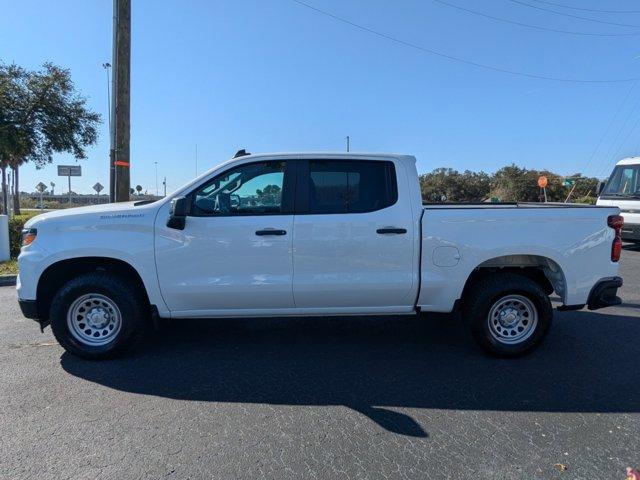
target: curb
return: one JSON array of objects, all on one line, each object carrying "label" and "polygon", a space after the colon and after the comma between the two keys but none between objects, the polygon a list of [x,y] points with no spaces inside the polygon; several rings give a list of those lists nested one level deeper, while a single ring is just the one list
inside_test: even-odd
[{"label": "curb", "polygon": [[14,286],[16,285],[17,277],[16,275],[0,275],[0,287],[5,286]]}]

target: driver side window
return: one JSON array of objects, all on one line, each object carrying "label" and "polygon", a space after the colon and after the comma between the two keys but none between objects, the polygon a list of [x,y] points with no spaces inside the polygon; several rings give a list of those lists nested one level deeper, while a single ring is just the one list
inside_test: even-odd
[{"label": "driver side window", "polygon": [[194,192],[191,214],[198,216],[271,215],[282,213],[282,196],[284,184],[285,161],[271,161],[247,164],[231,169],[217,176]]}]

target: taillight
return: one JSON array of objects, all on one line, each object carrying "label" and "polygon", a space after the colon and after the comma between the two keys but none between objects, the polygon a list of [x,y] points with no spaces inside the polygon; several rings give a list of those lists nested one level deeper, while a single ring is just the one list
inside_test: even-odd
[{"label": "taillight", "polygon": [[619,215],[610,215],[607,222],[610,228],[614,229],[615,235],[612,245],[611,252],[611,261],[618,262],[620,259],[622,248],[621,231],[624,224],[624,218]]}]

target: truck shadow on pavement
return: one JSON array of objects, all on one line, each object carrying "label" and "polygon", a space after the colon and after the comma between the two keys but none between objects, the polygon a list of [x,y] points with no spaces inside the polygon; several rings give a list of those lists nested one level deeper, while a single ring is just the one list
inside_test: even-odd
[{"label": "truck shadow on pavement", "polygon": [[546,343],[529,357],[513,360],[488,358],[474,346],[455,317],[440,316],[424,317],[325,318],[317,319],[291,318],[232,320],[182,320],[151,334],[129,357],[103,362],[88,362],[64,353],[60,364],[71,375],[118,390],[182,400],[293,405],[343,405],[358,411],[389,431],[409,436],[426,437],[428,433],[407,413],[398,410],[414,408],[433,409],[564,412],[640,412],[640,356],[636,345],[640,334],[640,315],[622,316],[581,311],[559,313]]}]

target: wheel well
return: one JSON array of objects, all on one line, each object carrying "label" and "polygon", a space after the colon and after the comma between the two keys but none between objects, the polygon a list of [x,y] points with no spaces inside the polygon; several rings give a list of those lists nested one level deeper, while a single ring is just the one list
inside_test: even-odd
[{"label": "wheel well", "polygon": [[47,267],[39,279],[37,288],[38,314],[40,319],[48,319],[50,306],[54,296],[61,287],[70,280],[83,274],[95,271],[108,271],[130,280],[149,306],[149,301],[147,293],[141,278],[137,271],[131,265],[124,261],[105,257],[80,257],[57,262]]},{"label": "wheel well", "polygon": [[566,284],[563,272],[557,263],[546,257],[531,255],[511,255],[491,259],[484,262],[475,268],[467,280],[462,292],[461,301],[466,297],[465,295],[470,287],[488,277],[497,273],[507,272],[517,274],[528,277],[539,285],[547,295],[551,295],[554,291],[564,300],[566,289]]}]

